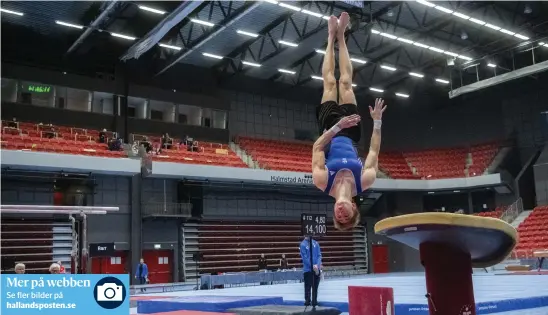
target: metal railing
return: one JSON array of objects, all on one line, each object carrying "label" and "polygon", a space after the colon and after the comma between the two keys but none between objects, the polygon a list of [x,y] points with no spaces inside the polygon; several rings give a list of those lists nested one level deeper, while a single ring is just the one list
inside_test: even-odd
[{"label": "metal railing", "polygon": [[506,207],[501,216],[501,220],[503,220],[506,222],[510,223],[512,222],[524,211],[522,198],[520,198],[510,205]]},{"label": "metal railing", "polygon": [[142,216],[162,216],[181,217],[185,217],[187,218],[192,216],[192,204],[188,203],[177,203],[155,202],[150,202],[142,205]]}]

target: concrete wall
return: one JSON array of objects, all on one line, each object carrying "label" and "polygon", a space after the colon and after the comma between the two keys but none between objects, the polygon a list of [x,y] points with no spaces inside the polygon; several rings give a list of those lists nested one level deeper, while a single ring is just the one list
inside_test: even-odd
[{"label": "concrete wall", "polygon": [[539,157],[534,167],[534,175],[535,187],[536,193],[537,205],[548,205],[548,145],[547,145]]}]

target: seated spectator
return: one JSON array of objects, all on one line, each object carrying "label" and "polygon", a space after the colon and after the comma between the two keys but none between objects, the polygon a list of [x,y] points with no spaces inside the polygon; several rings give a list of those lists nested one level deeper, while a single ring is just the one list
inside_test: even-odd
[{"label": "seated spectator", "polygon": [[144,140],[140,142],[140,146],[141,144],[145,149],[146,153],[150,153],[153,149],[153,147],[151,143],[148,138],[146,136]]},{"label": "seated spectator", "polygon": [[173,140],[169,135],[168,133],[164,133],[162,136],[161,141],[161,148],[170,149],[172,148]]},{"label": "seated spectator", "polygon": [[13,120],[7,123],[7,127],[14,128],[18,128],[18,123],[15,117],[12,119]]},{"label": "seated spectator", "polygon": [[106,143],[106,131],[108,130],[104,129],[99,133],[99,143]]},{"label": "seated spectator", "polygon": [[15,265],[15,273],[18,274],[25,274],[25,265],[21,263],[19,263]]},{"label": "seated spectator", "polygon": [[199,146],[197,141],[190,141],[187,145],[187,150],[193,152],[199,152]]},{"label": "seated spectator", "polygon": [[54,263],[50,265],[49,272],[52,274],[59,274],[60,272],[61,267],[58,263]]},{"label": "seated spectator", "polygon": [[121,139],[117,138],[112,138],[114,139],[110,139],[108,143],[108,147],[110,151],[120,151],[122,147],[122,143]]},{"label": "seated spectator", "polygon": [[58,261],[57,263],[60,267],[60,273],[63,274],[65,273],[65,268],[62,264],[61,261]]}]

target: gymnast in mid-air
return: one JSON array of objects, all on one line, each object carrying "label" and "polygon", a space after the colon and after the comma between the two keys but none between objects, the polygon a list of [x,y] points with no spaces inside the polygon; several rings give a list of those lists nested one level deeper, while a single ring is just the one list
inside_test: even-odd
[{"label": "gymnast in mid-air", "polygon": [[[313,146],[312,159],[312,175],[315,186],[335,198],[334,215],[334,226],[340,230],[349,230],[358,224],[360,220],[359,212],[355,203],[353,197],[370,187],[375,180],[378,169],[378,157],[380,149],[381,135],[382,115],[386,108],[382,99],[376,99],[374,107],[369,106],[370,114],[373,120],[373,130],[368,154],[363,165],[359,157],[356,146],[361,137],[361,127],[357,104],[352,84],[353,71],[344,35],[345,31],[349,24],[349,15],[344,11],[338,20],[335,16],[331,16],[328,22],[328,42],[322,67],[323,87],[323,94],[321,103],[316,109],[316,115],[322,135],[317,139]],[[338,87],[335,77],[335,63],[334,48],[335,40],[338,40],[340,77]]]}]

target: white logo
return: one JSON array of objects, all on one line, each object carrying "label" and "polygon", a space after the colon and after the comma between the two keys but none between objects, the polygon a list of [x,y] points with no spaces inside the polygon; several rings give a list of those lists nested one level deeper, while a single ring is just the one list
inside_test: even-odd
[{"label": "white logo", "polygon": [[342,162],[343,164],[347,164],[348,162],[346,158],[342,158]]},{"label": "white logo", "polygon": [[392,310],[391,301],[387,301],[386,310],[386,315],[392,315]]},{"label": "white logo", "polygon": [[464,315],[470,315],[473,313],[470,310],[470,306],[466,305],[461,308],[461,313],[459,314]]},{"label": "white logo", "polygon": [[123,297],[123,291],[122,286],[119,286],[114,283],[105,283],[105,284],[101,286],[97,286],[97,295],[96,297],[97,301],[122,301]]},{"label": "white logo", "polygon": [[336,173],[334,171],[330,171],[330,175],[334,175]]}]

